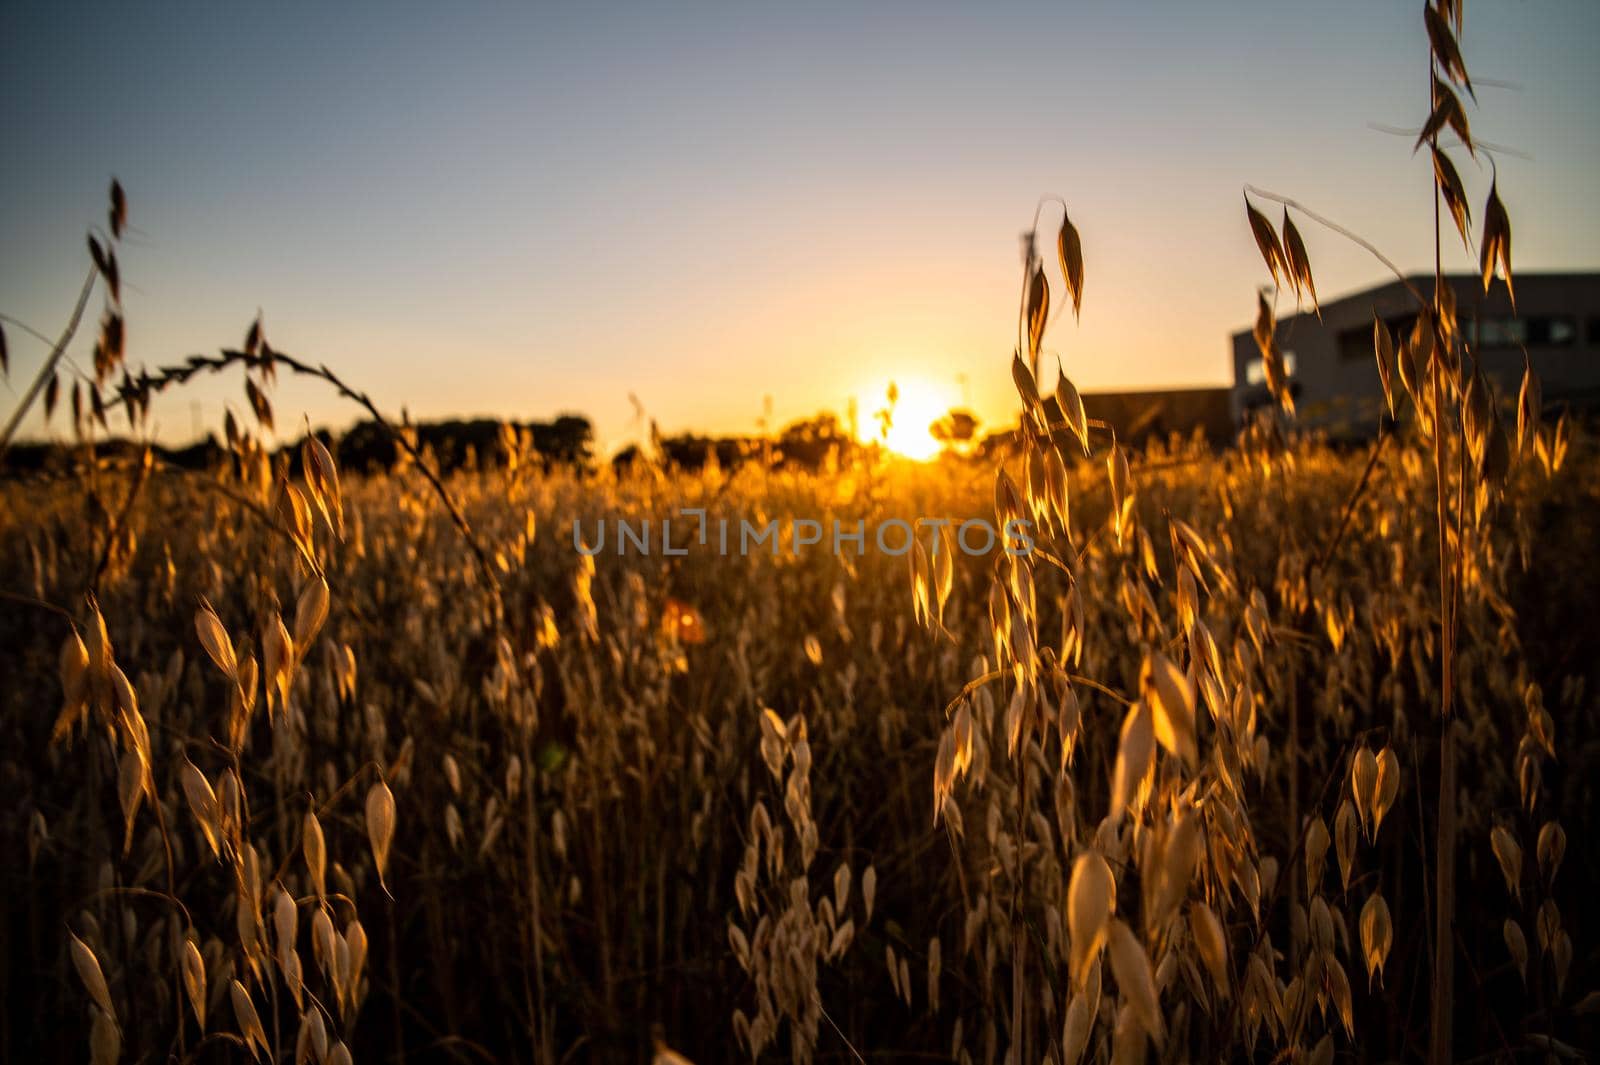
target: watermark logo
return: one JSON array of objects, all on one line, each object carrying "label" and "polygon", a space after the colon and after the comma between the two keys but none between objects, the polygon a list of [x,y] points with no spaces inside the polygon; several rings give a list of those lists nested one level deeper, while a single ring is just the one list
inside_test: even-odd
[{"label": "watermark logo", "polygon": [[870,525],[863,519],[850,523],[836,519],[822,520],[799,517],[755,523],[743,518],[710,518],[703,508],[680,508],[672,518],[598,519],[590,530],[582,519],[572,520],[572,541],[575,551],[588,557],[603,554],[685,556],[697,548],[723,556],[745,556],[766,551],[773,555],[828,551],[835,555],[866,555],[869,547],[884,555],[902,557],[912,550],[920,529],[932,529],[931,550],[936,556],[941,544],[949,543],[966,556],[983,557],[999,549],[1012,556],[1027,555],[1033,552],[1032,523],[1019,517],[1006,521],[1002,529],[982,518],[959,520],[949,518],[887,519]]}]

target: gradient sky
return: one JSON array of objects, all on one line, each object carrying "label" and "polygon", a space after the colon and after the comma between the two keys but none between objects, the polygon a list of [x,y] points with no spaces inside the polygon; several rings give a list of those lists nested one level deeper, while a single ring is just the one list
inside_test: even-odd
[{"label": "gradient sky", "polygon": [[[334,367],[392,411],[406,403],[414,417],[590,415],[609,446],[630,438],[633,391],[665,430],[750,431],[770,394],[777,422],[861,398],[864,418],[893,377],[999,420],[1015,403],[1007,367],[1015,334],[1018,240],[1041,193],[1065,196],[1084,240],[1087,282],[1081,327],[1062,318],[1048,340],[1083,390],[1227,382],[1229,332],[1248,325],[1263,272],[1245,223],[1239,192],[1247,181],[1299,198],[1377,241],[1406,269],[1431,265],[1428,163],[1377,125],[1417,127],[1425,113],[1425,45],[1419,3],[1271,4],[898,5],[601,5],[581,12],[445,5],[3,5],[0,17],[0,309],[52,335],[66,318],[87,264],[82,234],[101,220],[112,173],[128,188],[134,231],[123,252],[131,363],[152,365],[239,342],[259,306],[275,347]],[[1514,264],[1522,270],[1592,268],[1599,264],[1600,6],[1588,0],[1474,1],[1468,7],[1463,46],[1471,74],[1515,88],[1480,87],[1475,135],[1530,156],[1500,158],[1500,188],[1514,221]],[[1303,226],[1324,296],[1380,281],[1381,268],[1337,237]],[[155,407],[164,438],[188,438],[196,411],[214,429],[225,401],[245,410],[237,375]],[[285,384],[277,391],[280,425],[349,423],[354,413],[318,387]],[[10,406],[44,354],[13,327]],[[1462,156],[1458,164],[1479,204],[1488,175]],[[1468,253],[1447,243],[1448,266],[1467,267]]]}]

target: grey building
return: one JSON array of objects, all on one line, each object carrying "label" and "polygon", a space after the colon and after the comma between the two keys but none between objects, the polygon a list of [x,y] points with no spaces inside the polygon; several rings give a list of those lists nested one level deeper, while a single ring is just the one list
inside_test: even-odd
[{"label": "grey building", "polygon": [[[1514,311],[1503,282],[1496,280],[1487,296],[1478,275],[1445,275],[1455,294],[1459,319],[1470,349],[1501,395],[1515,396],[1522,375],[1524,349],[1540,377],[1546,406],[1600,407],[1600,273],[1516,273],[1516,306]],[[1416,302],[1399,280],[1323,303],[1321,319],[1309,310],[1278,319],[1276,337],[1284,354],[1300,424],[1337,435],[1366,435],[1373,431],[1385,406],[1373,349],[1373,315],[1383,318],[1397,338],[1410,330],[1416,318]],[[1237,425],[1248,411],[1272,402],[1263,380],[1260,354],[1249,329],[1232,335],[1234,379],[1230,407]],[[1409,278],[1416,290],[1431,294],[1434,277],[1429,273]]]}]

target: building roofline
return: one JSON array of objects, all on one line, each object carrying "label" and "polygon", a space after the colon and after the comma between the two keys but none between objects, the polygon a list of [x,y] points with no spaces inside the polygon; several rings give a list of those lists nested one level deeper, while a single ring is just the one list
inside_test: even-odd
[{"label": "building roofline", "polygon": [[[1432,272],[1413,272],[1401,278],[1394,278],[1318,301],[1324,311],[1351,302],[1373,297],[1381,293],[1410,286],[1421,288],[1430,285],[1435,278]],[[1600,285],[1600,270],[1530,270],[1514,272],[1514,281],[1588,281]],[[1475,272],[1456,271],[1443,273],[1444,279],[1454,284],[1481,284],[1481,275]],[[1278,319],[1280,325],[1300,316],[1310,316],[1315,313],[1309,309],[1299,309]],[[1252,335],[1253,328],[1247,327],[1231,332],[1230,339]]]},{"label": "building roofline", "polygon": [[1187,384],[1183,385],[1157,387],[1085,390],[1081,394],[1083,398],[1115,396],[1138,396],[1178,394],[1192,394],[1230,390],[1232,386],[1228,384]]},{"label": "building roofline", "polygon": [[[1600,269],[1589,269],[1585,270],[1516,270],[1513,274],[1514,280],[1527,279],[1590,279],[1600,281]],[[1445,271],[1444,278],[1453,282],[1464,281],[1481,282],[1481,274],[1474,271]],[[1432,282],[1434,275],[1431,271],[1420,271],[1406,275],[1406,280],[1412,284]],[[1399,279],[1391,279],[1390,281],[1368,288],[1373,289],[1396,283]],[[1347,294],[1351,296],[1359,295],[1369,289],[1360,289]]]}]

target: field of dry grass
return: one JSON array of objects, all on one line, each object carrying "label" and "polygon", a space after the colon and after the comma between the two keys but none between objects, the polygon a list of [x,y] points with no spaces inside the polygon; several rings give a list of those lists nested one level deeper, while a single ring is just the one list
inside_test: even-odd
[{"label": "field of dry grass", "polygon": [[[1600,1044],[1600,937],[1585,903],[1600,886],[1594,779],[1600,756],[1596,445],[1587,427],[1543,399],[1531,356],[1515,397],[1486,381],[1440,265],[1447,225],[1478,251],[1484,286],[1513,286],[1510,221],[1494,177],[1476,220],[1450,154],[1476,151],[1462,101],[1473,92],[1459,51],[1460,3],[1425,5],[1430,108],[1415,146],[1433,157],[1435,285],[1423,292],[1372,244],[1289,198],[1247,187],[1245,218],[1267,271],[1254,334],[1274,408],[1255,412],[1226,452],[1173,441],[1134,452],[1091,418],[1065,371],[1044,380],[1052,282],[1076,316],[1084,291],[1084,248],[1064,212],[1048,267],[1039,224],[1061,201],[1042,199],[1026,238],[1012,375],[1020,410],[1004,453],[917,465],[857,446],[812,472],[762,460],[687,472],[644,450],[624,472],[560,467],[507,426],[493,452],[453,474],[330,367],[273,350],[257,321],[241,347],[150,370],[126,367],[119,259],[128,201],[116,183],[77,309],[0,435],[0,460],[35,399],[73,432],[48,472],[0,481],[0,839],[5,852],[0,1059],[36,1061],[643,1061],[1266,1062],[1578,1061]],[[1375,321],[1373,355],[1391,418],[1366,449],[1335,450],[1299,431],[1276,307],[1318,304],[1303,225],[1359,242],[1404,281],[1418,312],[1401,336]],[[238,374],[253,419],[227,417],[225,458],[198,473],[93,449],[116,417],[148,436],[151,399],[201,376]],[[271,397],[278,374],[316,379],[361,410],[402,460],[387,475],[343,475],[320,438],[279,435]],[[720,538],[621,552],[617,522],[657,529],[687,508],[736,531],[813,522],[822,542],[721,549]],[[62,359],[95,289],[105,294],[91,373]],[[830,533],[916,524],[908,554]],[[975,554],[947,523],[972,518],[1008,533]]]},{"label": "field of dry grass", "polygon": [[[1058,1061],[1074,1031],[1109,1048],[1153,1006],[1162,1061],[1322,1047],[1369,1061],[1417,1057],[1426,1023],[1437,685],[1430,467],[1409,446],[1388,445],[1367,473],[1368,456],[1302,445],[1274,454],[1161,451],[1132,457],[1129,522],[1118,546],[1104,464],[1073,469],[1077,556],[1034,577],[1039,697],[1018,707],[1010,677],[964,689],[998,660],[990,598],[997,561],[956,555],[940,627],[917,625],[908,560],[869,552],[580,556],[570,526],[703,506],[714,519],[960,517],[994,513],[992,469],[871,463],[834,473],[640,471],[622,479],[511,467],[459,475],[447,484],[497,574],[495,592],[435,492],[413,475],[319,484],[258,474],[154,475],[105,541],[138,470],[98,469],[88,501],[75,480],[4,487],[4,647],[5,1057],[77,1060],[112,1018],[127,1058],[216,1058],[253,1040],[277,1061],[341,1041],[363,1058],[638,1060],[653,1034],[697,1061],[744,1060],[752,1043],[777,1057],[996,1060],[1020,1040]],[[1462,1044],[1489,1053],[1549,1036],[1580,1046],[1596,1029],[1574,1008],[1594,985],[1596,938],[1579,900],[1600,882],[1592,847],[1595,677],[1592,447],[1579,438],[1559,472],[1520,466],[1489,535],[1474,549],[1460,609]],[[1152,654],[1189,672],[1189,735],[1163,736],[1142,783],[1118,792],[1129,701],[1158,700]],[[1105,855],[1118,917],[1108,964],[1092,961],[1068,885],[1083,854]],[[1363,751],[1396,774],[1374,810],[1360,792]],[[330,506],[281,511],[284,483]],[[1522,854],[1503,869],[1492,839],[1507,832]],[[1368,931],[1373,898],[1386,900],[1380,947]],[[107,553],[92,602],[82,592]]]}]

